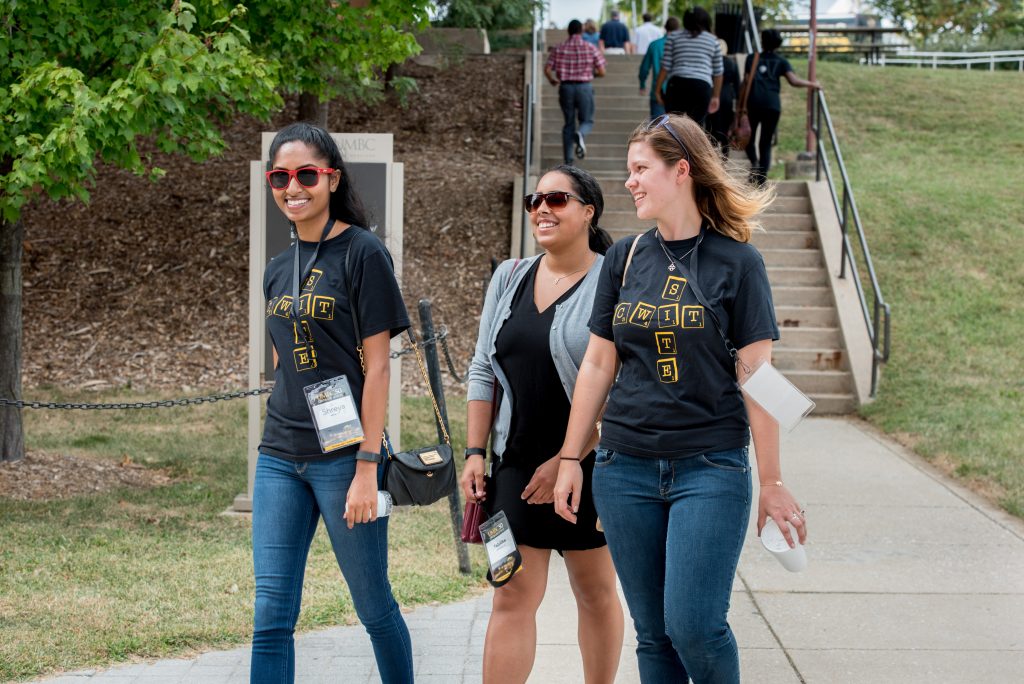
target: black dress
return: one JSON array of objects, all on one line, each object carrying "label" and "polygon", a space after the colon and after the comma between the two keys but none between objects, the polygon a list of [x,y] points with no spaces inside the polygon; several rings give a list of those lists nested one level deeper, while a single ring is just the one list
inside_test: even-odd
[{"label": "black dress", "polygon": [[530,504],[520,498],[536,468],[557,454],[563,442],[570,411],[570,404],[551,357],[549,339],[556,305],[569,298],[578,286],[579,281],[542,312],[537,311],[533,294],[539,259],[523,279],[513,298],[510,316],[503,325],[496,340],[496,357],[509,382],[513,401],[510,427],[505,450],[495,467],[487,500],[489,512],[505,511],[518,544],[544,549],[567,550],[585,550],[606,545],[604,534],[596,529],[597,516],[593,501],[591,484],[594,462],[592,455],[583,460],[584,485],[576,525],[556,515],[552,504]]}]

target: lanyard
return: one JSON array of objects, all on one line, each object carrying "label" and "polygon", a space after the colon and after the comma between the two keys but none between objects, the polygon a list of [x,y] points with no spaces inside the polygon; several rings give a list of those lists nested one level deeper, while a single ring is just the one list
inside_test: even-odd
[{"label": "lanyard", "polygon": [[[300,289],[301,283],[305,283],[311,273],[318,255],[319,249],[334,225],[334,218],[329,218],[323,230],[312,255],[300,275],[300,240],[296,238],[294,245],[292,292],[293,293],[291,313],[298,331],[302,336],[305,342],[305,349],[307,353],[313,353],[311,340],[299,316]],[[319,363],[314,362],[314,367],[320,377]],[[312,301],[309,306],[312,307]]]}]

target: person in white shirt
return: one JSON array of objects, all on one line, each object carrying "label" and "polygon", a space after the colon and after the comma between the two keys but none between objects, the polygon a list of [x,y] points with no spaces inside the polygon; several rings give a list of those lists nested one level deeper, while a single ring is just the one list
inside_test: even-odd
[{"label": "person in white shirt", "polygon": [[643,16],[644,23],[635,29],[635,45],[636,54],[644,55],[646,52],[650,43],[664,35],[663,29],[653,23],[653,16],[649,13],[644,13]]}]

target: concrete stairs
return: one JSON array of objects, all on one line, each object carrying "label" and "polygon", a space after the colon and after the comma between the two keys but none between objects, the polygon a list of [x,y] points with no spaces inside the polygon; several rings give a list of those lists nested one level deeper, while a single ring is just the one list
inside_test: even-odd
[{"label": "concrete stairs", "polygon": [[[753,243],[764,256],[772,289],[781,338],[774,348],[773,363],[797,386],[816,402],[815,414],[841,414],[855,412],[858,402],[835,301],[823,255],[806,182],[781,182],[776,185],[777,197],[762,220],[763,231],[754,234]],[[624,187],[626,142],[633,129],[648,117],[648,95],[638,95],[639,56],[608,56],[607,77],[594,80],[596,102],[595,128],[587,138],[587,158],[576,162],[600,180],[605,200],[605,210],[600,223],[617,240],[652,227],[637,220],[631,199]],[[557,89],[546,85],[541,94],[542,170],[562,162],[561,139],[562,116],[557,101]],[[733,155],[735,172],[745,174],[746,159]]]}]

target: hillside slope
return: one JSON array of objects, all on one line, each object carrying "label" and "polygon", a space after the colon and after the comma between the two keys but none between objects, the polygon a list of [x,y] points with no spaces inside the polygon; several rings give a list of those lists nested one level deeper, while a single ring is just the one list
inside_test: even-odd
[{"label": "hillside slope", "polygon": [[[824,62],[819,68],[885,297],[892,306],[892,359],[883,369],[877,401],[862,411],[867,417],[955,475],[960,476],[1019,516],[1024,516],[1024,345],[1024,185],[1024,75],[1014,72],[879,68]],[[783,118],[780,134],[780,157],[802,148],[806,91],[784,87]],[[793,62],[798,72],[806,73],[806,63]]]}]

